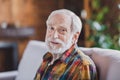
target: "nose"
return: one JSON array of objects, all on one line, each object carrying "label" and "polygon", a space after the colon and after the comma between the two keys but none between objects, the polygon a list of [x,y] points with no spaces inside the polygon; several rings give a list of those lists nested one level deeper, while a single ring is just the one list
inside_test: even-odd
[{"label": "nose", "polygon": [[58,32],[56,30],[53,35],[54,38],[58,38]]}]

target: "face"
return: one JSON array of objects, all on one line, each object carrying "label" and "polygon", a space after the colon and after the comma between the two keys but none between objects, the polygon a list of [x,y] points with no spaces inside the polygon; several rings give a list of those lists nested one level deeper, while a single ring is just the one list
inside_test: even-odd
[{"label": "face", "polygon": [[47,45],[49,51],[53,53],[62,53],[71,47],[73,43],[72,44],[73,40],[73,35],[71,31],[71,20],[69,16],[61,14],[56,14],[52,15],[49,19],[48,17],[47,27],[47,30],[46,37],[45,41]]}]

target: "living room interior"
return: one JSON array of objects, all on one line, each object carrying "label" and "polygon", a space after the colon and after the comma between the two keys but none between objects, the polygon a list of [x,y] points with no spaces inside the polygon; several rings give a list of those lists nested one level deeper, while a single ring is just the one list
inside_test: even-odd
[{"label": "living room interior", "polygon": [[80,36],[78,42],[78,46],[83,47],[89,48],[92,47],[97,47],[107,49],[120,50],[120,0],[71,0],[0,0],[0,73],[3,72],[15,70],[19,69],[18,68],[18,66],[24,54],[26,47],[31,40],[42,41],[46,40],[45,39],[46,27],[46,21],[49,14],[54,10],[59,9],[64,9],[62,8],[68,9],[74,12],[79,16],[82,21],[83,25],[83,28]]}]

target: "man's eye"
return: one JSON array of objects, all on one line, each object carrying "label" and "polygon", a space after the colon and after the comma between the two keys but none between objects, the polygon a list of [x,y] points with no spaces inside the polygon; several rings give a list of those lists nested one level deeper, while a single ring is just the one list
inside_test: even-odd
[{"label": "man's eye", "polygon": [[67,32],[67,30],[66,29],[62,29],[63,32]]},{"label": "man's eye", "polygon": [[68,31],[65,29],[60,29],[60,31],[59,29],[60,33],[64,33]]},{"label": "man's eye", "polygon": [[64,32],[65,30],[64,29],[60,30]]},{"label": "man's eye", "polygon": [[54,30],[54,28],[53,27],[49,27],[49,30]]}]

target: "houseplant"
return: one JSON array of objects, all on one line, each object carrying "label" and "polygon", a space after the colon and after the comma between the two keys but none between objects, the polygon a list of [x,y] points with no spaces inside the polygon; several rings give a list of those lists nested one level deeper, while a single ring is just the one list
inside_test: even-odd
[{"label": "houseplant", "polygon": [[[96,47],[107,48],[120,50],[120,21],[119,23],[120,19],[120,15],[117,15],[116,19],[112,22],[108,19],[106,18],[106,14],[107,16],[110,12],[111,11],[109,6],[105,5],[102,5],[100,1],[101,0],[92,0],[91,3],[92,14],[90,19],[86,20],[87,24],[89,24],[91,31],[91,35],[90,35],[88,40],[93,42],[93,45],[92,46]],[[114,13],[113,15],[115,15]]]}]

